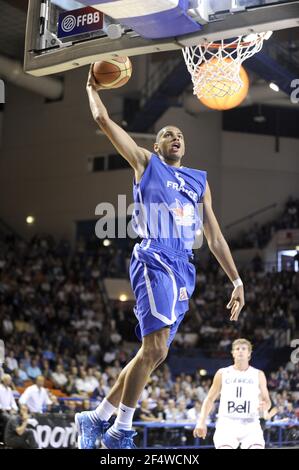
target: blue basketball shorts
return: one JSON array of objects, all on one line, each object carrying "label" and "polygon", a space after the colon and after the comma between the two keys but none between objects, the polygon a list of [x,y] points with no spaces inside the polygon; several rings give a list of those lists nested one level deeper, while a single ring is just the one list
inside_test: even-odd
[{"label": "blue basketball shorts", "polygon": [[167,248],[164,245],[152,240],[143,240],[141,244],[136,244],[132,254],[130,266],[130,277],[132,288],[134,292],[136,300],[134,311],[138,321],[136,328],[136,334],[140,341],[144,336],[166,327],[170,327],[170,333],[167,346],[169,346],[173,340],[177,330],[186,312],[189,308],[189,300],[195,288],[196,274],[195,266],[190,262],[188,254],[186,252],[174,250]]}]

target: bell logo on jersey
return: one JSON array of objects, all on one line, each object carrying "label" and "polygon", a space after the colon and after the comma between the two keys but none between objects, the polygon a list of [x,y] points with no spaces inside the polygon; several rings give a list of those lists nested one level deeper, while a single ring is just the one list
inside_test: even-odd
[{"label": "bell logo on jersey", "polygon": [[229,401],[227,402],[228,408],[228,413],[240,413],[240,414],[244,413],[249,414],[250,412],[250,401],[246,401],[246,399],[243,404],[241,404],[235,405],[237,404],[233,401]]}]

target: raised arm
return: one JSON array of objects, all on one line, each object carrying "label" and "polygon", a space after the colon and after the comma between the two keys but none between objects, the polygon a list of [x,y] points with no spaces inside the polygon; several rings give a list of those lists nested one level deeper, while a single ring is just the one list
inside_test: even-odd
[{"label": "raised arm", "polygon": [[221,391],[222,383],[222,373],[220,368],[216,373],[211,387],[209,391],[207,396],[203,402],[200,415],[197,423],[195,428],[193,432],[194,437],[200,437],[205,439],[207,432],[206,420],[213,407],[215,401],[218,397]]},{"label": "raised arm", "polygon": [[92,73],[92,65],[90,69],[86,88],[89,100],[91,111],[94,119],[100,128],[106,135],[119,153],[124,157],[135,171],[135,176],[141,176],[149,161],[152,152],[138,146],[134,140],[119,126],[110,118],[108,112],[99,95],[98,92],[101,88],[96,82]]},{"label": "raised arm", "polygon": [[232,283],[238,279],[239,286],[234,287],[230,301],[227,305],[227,308],[231,310],[230,320],[236,321],[244,305],[244,292],[243,285],[240,280],[239,275],[227,243],[221,231],[213,210],[211,192],[208,183],[207,184],[203,201],[204,205],[204,233],[210,249],[229,278]]}]

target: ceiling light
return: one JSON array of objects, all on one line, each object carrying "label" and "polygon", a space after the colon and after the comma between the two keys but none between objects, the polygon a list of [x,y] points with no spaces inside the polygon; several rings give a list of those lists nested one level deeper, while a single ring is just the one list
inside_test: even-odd
[{"label": "ceiling light", "polygon": [[273,91],[278,92],[280,91],[280,89],[278,85],[276,83],[272,82],[269,84],[269,86]]},{"label": "ceiling light", "polygon": [[35,222],[35,218],[32,216],[27,216],[26,219],[26,223],[29,225],[33,224]]}]

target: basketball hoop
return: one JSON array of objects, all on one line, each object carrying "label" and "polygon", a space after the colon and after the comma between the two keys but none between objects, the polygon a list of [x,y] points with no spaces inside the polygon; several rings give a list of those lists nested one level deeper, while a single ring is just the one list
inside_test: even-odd
[{"label": "basketball hoop", "polygon": [[236,93],[242,87],[242,81],[239,74],[242,62],[251,57],[262,49],[263,42],[271,36],[273,32],[265,32],[244,36],[240,36],[232,40],[222,40],[215,42],[208,42],[201,44],[183,48],[183,55],[189,72],[192,78],[194,94],[199,98],[204,97],[222,97]]}]

